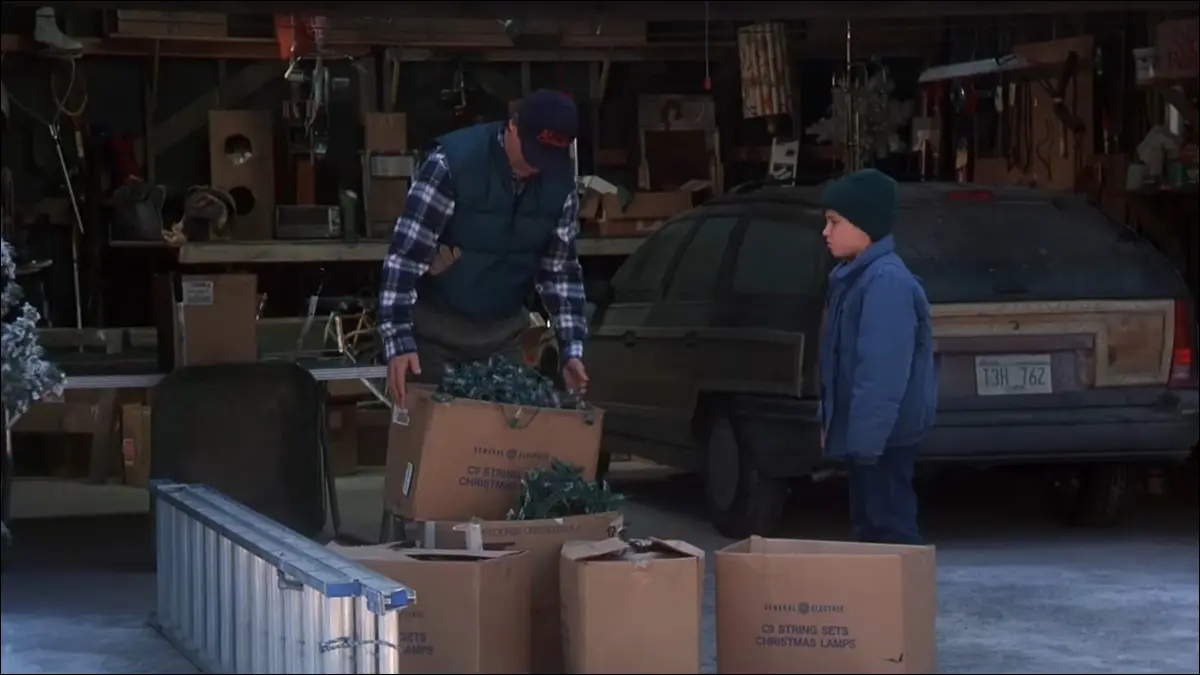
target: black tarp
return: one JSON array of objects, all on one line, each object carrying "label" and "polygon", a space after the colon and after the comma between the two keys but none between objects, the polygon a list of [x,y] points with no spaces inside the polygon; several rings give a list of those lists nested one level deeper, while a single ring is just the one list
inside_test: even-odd
[{"label": "black tarp", "polygon": [[248,507],[304,535],[315,538],[324,527],[326,516],[321,444],[323,405],[323,390],[307,370],[292,363],[249,363],[193,366],[169,373],[154,390],[151,435],[151,472],[152,478],[208,485]]}]

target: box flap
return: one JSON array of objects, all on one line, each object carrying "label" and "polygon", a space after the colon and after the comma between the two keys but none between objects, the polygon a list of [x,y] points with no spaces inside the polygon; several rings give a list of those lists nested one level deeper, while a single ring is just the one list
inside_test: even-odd
[{"label": "box flap", "polygon": [[563,546],[561,556],[570,560],[583,560],[618,555],[628,550],[631,546],[626,542],[616,538],[609,538],[601,541],[576,541],[566,542]]},{"label": "box flap", "polygon": [[676,559],[680,557],[703,559],[705,554],[701,549],[680,540],[664,540],[656,538],[637,540],[628,542],[617,538],[609,538],[601,541],[573,541],[564,543],[561,554],[564,559],[579,561],[597,561],[601,560],[643,562],[664,559]]},{"label": "box flap", "polygon": [[579,409],[567,408],[528,406],[506,403],[502,403],[454,396],[438,392],[437,386],[410,383],[407,388],[409,400],[413,402],[408,405],[410,414],[416,406],[417,400],[445,407],[464,406],[471,406],[497,409],[508,417],[511,426],[513,418],[524,419],[526,423],[536,414],[546,413],[576,416],[585,421],[591,418],[596,418],[603,413],[603,409],[590,405]]},{"label": "box flap", "polygon": [[440,537],[452,533],[458,537],[464,530],[458,529],[465,523],[476,524],[481,528],[485,550],[507,550],[516,545],[519,540],[527,545],[531,542],[528,537],[547,536],[557,542],[559,533],[578,530],[585,532],[590,532],[600,526],[604,526],[611,539],[625,530],[623,516],[619,511],[600,514],[593,514],[563,518],[519,521],[473,519],[464,523],[454,523],[445,521],[427,521],[422,524],[420,540],[426,546],[437,549]]},{"label": "box flap", "polygon": [[519,554],[524,552],[511,550],[475,550],[453,549],[415,548],[396,544],[385,544],[361,546],[345,546],[335,542],[327,545],[328,549],[351,560],[377,560],[419,562],[484,562]]},{"label": "box flap", "polygon": [[598,176],[592,175],[582,176],[578,179],[580,184],[585,190],[601,194],[617,194],[619,188],[612,183]]},{"label": "box flap", "polygon": [[655,549],[662,550],[678,554],[684,556],[702,559],[706,556],[703,550],[685,541],[672,539],[668,540],[655,538],[651,538],[650,541]]},{"label": "box flap", "polygon": [[628,204],[624,204],[617,194],[607,194],[602,196],[603,212],[602,217],[607,220],[664,220],[691,209],[693,205],[691,192],[672,191],[668,192],[635,192]]},{"label": "box flap", "polygon": [[741,541],[733,543],[718,551],[718,555],[742,554],[757,555],[801,556],[904,556],[916,554],[927,554],[935,551],[933,546],[920,546],[833,541],[769,538],[755,535]]},{"label": "box flap", "polygon": [[465,542],[465,548],[470,551],[474,551],[478,552],[484,550],[482,531],[482,526],[477,522],[459,523],[453,527],[454,531],[463,533]]},{"label": "box flap", "polygon": [[710,189],[712,188],[712,181],[707,179],[690,179],[678,188],[679,192],[695,193]]}]

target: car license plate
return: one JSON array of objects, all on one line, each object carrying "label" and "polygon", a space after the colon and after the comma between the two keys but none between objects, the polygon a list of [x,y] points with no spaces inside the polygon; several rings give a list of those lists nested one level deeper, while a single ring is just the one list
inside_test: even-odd
[{"label": "car license plate", "polygon": [[975,357],[977,395],[984,396],[1030,394],[1052,394],[1052,381],[1051,356],[1047,355],[1001,355],[981,356]]}]

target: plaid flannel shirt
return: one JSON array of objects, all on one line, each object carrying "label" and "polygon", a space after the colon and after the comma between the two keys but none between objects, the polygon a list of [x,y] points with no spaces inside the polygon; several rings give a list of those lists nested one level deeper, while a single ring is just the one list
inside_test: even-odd
[{"label": "plaid flannel shirt", "polygon": [[[378,310],[380,335],[387,361],[397,355],[416,352],[417,346],[413,332],[412,309],[417,299],[416,285],[418,280],[428,272],[444,228],[454,214],[455,198],[447,159],[440,149],[434,149],[417,170],[408,193],[403,214],[397,220],[389,250],[384,262]],[[536,288],[558,338],[563,359],[582,358],[587,331],[582,270],[577,258],[576,241],[579,231],[578,215],[580,206],[578,195],[573,189],[567,197],[551,242],[541,259],[536,281]]]}]

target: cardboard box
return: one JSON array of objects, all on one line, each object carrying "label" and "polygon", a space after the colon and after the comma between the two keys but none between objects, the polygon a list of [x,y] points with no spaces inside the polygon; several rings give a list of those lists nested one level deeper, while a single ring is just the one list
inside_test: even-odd
[{"label": "cardboard box", "polygon": [[328,424],[331,460],[333,471],[336,476],[352,475],[358,471],[359,434],[357,406],[353,404],[329,406],[328,415]]},{"label": "cardboard box", "polygon": [[529,554],[522,551],[490,551],[403,549],[387,546],[344,547],[330,544],[332,550],[373,570],[405,584],[416,592],[416,604],[398,613],[396,635],[379,637],[397,646],[398,673],[529,673],[531,608]]},{"label": "cardboard box", "polygon": [[405,113],[391,113],[369,112],[364,114],[364,149],[371,152],[389,152],[400,153],[407,152],[407,122]]},{"label": "cardboard box", "polygon": [[157,277],[155,290],[158,333],[157,345],[160,367],[166,373],[180,366],[233,362],[258,361],[257,324],[258,297],[255,274],[183,275],[170,274]]},{"label": "cardboard box", "polygon": [[872,673],[936,673],[936,565],[934,548],[926,547],[778,539],[751,537],[717,552],[716,572],[718,673],[802,673],[825,674]]},{"label": "cardboard box", "polygon": [[72,434],[93,434],[106,431],[103,427],[106,419],[111,422],[112,412],[106,414],[105,407],[113,404],[112,397],[105,397],[100,390],[73,390],[67,389],[61,397],[47,396],[35,402],[17,420],[13,426],[13,433]]},{"label": "cardboard box", "polygon": [[596,541],[617,537],[625,525],[620,513],[607,513],[537,521],[472,521],[468,523],[442,522],[417,523],[417,539],[427,548],[455,549],[468,548],[468,535],[477,524],[482,547],[488,550],[523,550],[529,553],[529,567],[532,576],[531,595],[532,618],[530,636],[532,673],[564,673],[561,627],[560,590],[560,556],[564,544],[569,541]]},{"label": "cardboard box", "polygon": [[151,462],[151,408],[147,405],[136,403],[122,405],[121,414],[122,455],[124,467],[124,483],[134,487],[147,487],[149,481]]},{"label": "cardboard box", "polygon": [[243,241],[266,241],[274,239],[276,218],[276,157],[275,152],[276,124],[275,113],[265,110],[235,110],[213,109],[208,111],[208,126],[210,186],[228,193],[234,204],[236,214],[225,231],[232,239]]},{"label": "cardboard box", "polygon": [[705,572],[703,551],[683,541],[649,540],[647,550],[634,550],[628,542],[614,538],[596,542],[568,542],[563,546],[560,565],[560,588],[566,673],[619,673],[666,674],[699,673],[702,606]]},{"label": "cardboard box", "polygon": [[603,410],[566,410],[534,408],[443,397],[427,386],[409,386],[409,425],[391,424],[389,434],[385,492],[388,506],[397,514],[416,521],[463,521],[475,518],[500,521],[519,500],[522,476],[530,469],[549,466],[553,458],[581,466],[586,479],[594,479],[600,446]]},{"label": "cardboard box", "polygon": [[372,237],[390,239],[397,220],[402,214],[404,210],[410,185],[409,178],[371,178],[369,188],[368,210],[367,214],[369,227],[368,232]]},{"label": "cardboard box", "polygon": [[664,221],[692,209],[698,196],[712,186],[706,181],[691,181],[679,190],[660,192],[635,192],[626,204],[616,187],[606,181],[593,176],[584,179],[587,190],[581,204],[580,217],[584,222],[586,233],[596,236],[645,236],[659,229]]},{"label": "cardboard box", "polygon": [[1197,78],[1200,74],[1200,65],[1197,55],[1200,50],[1200,29],[1200,19],[1194,17],[1162,22],[1157,25],[1155,31],[1155,77],[1163,80]]}]

